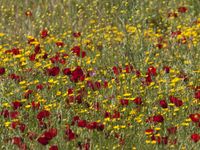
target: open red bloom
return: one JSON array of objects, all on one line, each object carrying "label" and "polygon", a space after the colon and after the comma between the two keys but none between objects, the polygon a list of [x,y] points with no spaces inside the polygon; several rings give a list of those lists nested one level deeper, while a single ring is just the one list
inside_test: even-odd
[{"label": "open red bloom", "polygon": [[11,119],[15,119],[19,116],[19,112],[17,111],[11,111],[10,113],[10,117]]},{"label": "open red bloom", "polygon": [[71,75],[71,71],[70,68],[65,68],[63,71],[64,74],[67,75]]},{"label": "open red bloom", "polygon": [[46,110],[44,110],[40,111],[37,115],[37,119],[40,121],[42,121],[42,119],[50,116],[50,112]]},{"label": "open red bloom", "polygon": [[86,127],[87,123],[86,120],[78,120],[77,123],[78,127]]},{"label": "open red bloom", "polygon": [[56,46],[61,47],[65,46],[63,45],[65,44],[61,41],[57,41],[59,42],[56,42]]},{"label": "open red bloom", "polygon": [[179,98],[173,97],[175,96],[170,96],[169,98],[171,103],[174,103],[175,105],[175,106],[179,107],[183,105],[183,101],[178,99]]},{"label": "open red bloom", "polygon": [[33,55],[32,53],[29,57],[30,62],[31,61],[35,61],[36,56],[35,52]]},{"label": "open red bloom", "polygon": [[45,87],[41,84],[38,84],[36,87],[36,89],[41,90]]},{"label": "open red bloom", "polygon": [[196,114],[190,114],[189,116],[192,121],[195,122],[195,123],[200,122],[200,114],[198,113],[194,113]]},{"label": "open red bloom", "polygon": [[199,89],[196,93],[195,91],[195,97],[196,99],[200,99],[200,91]]},{"label": "open red bloom", "polygon": [[119,67],[114,66],[112,69],[115,75],[117,75],[122,72],[122,69]]},{"label": "open red bloom", "polygon": [[44,135],[46,139],[50,140],[56,136],[57,134],[57,129],[56,128],[52,128],[48,130],[43,133],[43,135]]},{"label": "open red bloom", "polygon": [[157,75],[156,70],[156,68],[152,66],[151,65],[148,69],[148,74],[151,75],[156,76]]},{"label": "open red bloom", "polygon": [[90,130],[95,129],[97,128],[97,122],[92,122],[88,123],[86,127],[88,129],[92,129]]},{"label": "open red bloom", "polygon": [[48,30],[45,29],[41,31],[41,37],[44,38],[48,36]]},{"label": "open red bloom", "polygon": [[22,143],[22,138],[20,137],[13,137],[12,139],[12,143],[18,146],[20,146]]},{"label": "open red bloom", "polygon": [[14,110],[18,109],[21,105],[22,107],[22,104],[18,101],[13,101],[12,104]]},{"label": "open red bloom", "polygon": [[60,70],[60,68],[58,67],[54,67],[47,70],[49,76],[57,76],[59,74]]},{"label": "open red bloom", "polygon": [[79,32],[75,32],[74,34],[73,32],[73,36],[77,38],[81,36],[81,33]]},{"label": "open red bloom", "polygon": [[140,97],[136,97],[133,102],[138,105],[141,105],[142,103],[142,98]]},{"label": "open red bloom", "polygon": [[77,66],[75,70],[73,71],[72,71],[71,75],[71,79],[70,77],[71,81],[75,82],[82,81],[85,79],[85,75],[84,75],[83,71],[80,66]]},{"label": "open red bloom", "polygon": [[188,9],[187,8],[183,6],[184,7],[179,7],[178,10],[178,12],[183,13],[187,12]]},{"label": "open red bloom", "polygon": [[157,115],[153,116],[153,122],[156,123],[160,123],[164,121],[164,119],[162,115]]},{"label": "open red bloom", "polygon": [[165,101],[167,100],[160,100],[160,102],[159,103],[162,108],[167,108],[168,106],[167,102]]},{"label": "open red bloom", "polygon": [[22,78],[18,75],[14,74],[10,74],[9,77],[14,80],[18,82],[21,81]]},{"label": "open red bloom", "polygon": [[67,140],[71,141],[72,140],[76,138],[76,136],[74,132],[68,127],[67,128],[67,129],[65,133],[67,136]]},{"label": "open red bloom", "polygon": [[0,67],[0,75],[6,74],[5,73],[5,68],[4,67]]},{"label": "open red bloom", "polygon": [[121,99],[120,102],[122,106],[127,106],[129,103],[130,102],[126,99]]},{"label": "open red bloom", "polygon": [[195,142],[196,144],[200,139],[200,135],[195,133],[191,135],[191,140]]},{"label": "open red bloom", "polygon": [[80,46],[75,46],[71,49],[73,53],[75,53],[79,58],[81,56],[83,59],[86,55],[86,52],[82,50],[81,50]]},{"label": "open red bloom", "polygon": [[48,149],[51,150],[58,150],[58,146],[57,145],[53,145]]},{"label": "open red bloom", "polygon": [[40,144],[45,145],[46,145],[50,142],[49,141],[44,135],[42,136],[40,136],[37,140]]}]

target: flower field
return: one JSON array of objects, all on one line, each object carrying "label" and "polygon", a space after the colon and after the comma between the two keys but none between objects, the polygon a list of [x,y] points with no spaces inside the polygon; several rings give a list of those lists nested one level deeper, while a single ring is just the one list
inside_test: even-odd
[{"label": "flower field", "polygon": [[200,0],[194,0],[0,0],[0,150],[12,150],[16,149],[23,150],[196,150],[200,149]]}]

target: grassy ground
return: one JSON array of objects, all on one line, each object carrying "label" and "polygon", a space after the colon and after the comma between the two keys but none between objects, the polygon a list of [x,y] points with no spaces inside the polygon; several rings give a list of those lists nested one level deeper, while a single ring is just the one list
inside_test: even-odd
[{"label": "grassy ground", "polygon": [[194,0],[59,0],[0,0],[0,7],[0,127],[0,149],[26,149],[35,150],[46,149],[55,150],[78,149],[89,150],[98,149],[102,150],[111,149],[140,150],[165,149],[196,150],[200,148],[200,100],[200,61],[199,57],[200,51],[200,0]]}]

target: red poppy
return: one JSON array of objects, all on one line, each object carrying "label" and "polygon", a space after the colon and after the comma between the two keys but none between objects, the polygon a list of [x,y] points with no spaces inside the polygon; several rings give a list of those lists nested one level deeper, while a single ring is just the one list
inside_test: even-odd
[{"label": "red poppy", "polygon": [[41,90],[45,87],[41,84],[38,84],[36,87],[36,89]]},{"label": "red poppy", "polygon": [[200,135],[195,133],[191,135],[191,140],[195,142],[196,144],[200,139]]},{"label": "red poppy", "polygon": [[76,136],[74,132],[68,127],[65,133],[67,135],[67,139],[70,141],[76,138]]},{"label": "red poppy", "polygon": [[12,51],[13,55],[17,55],[21,53],[20,52],[19,48],[14,48],[10,51]]},{"label": "red poppy", "polygon": [[60,70],[60,68],[58,67],[54,67],[47,70],[49,76],[57,76],[59,74]]},{"label": "red poppy", "polygon": [[4,118],[8,118],[9,116],[9,111],[6,109],[5,109],[1,111],[1,115],[5,116],[4,117]]},{"label": "red poppy", "polygon": [[188,9],[187,8],[183,6],[184,7],[179,7],[178,10],[178,12],[183,13],[187,12]]},{"label": "red poppy", "polygon": [[19,128],[21,132],[24,132],[26,128],[26,125],[22,123],[21,123]]},{"label": "red poppy", "polygon": [[140,105],[142,104],[142,98],[140,97],[136,97],[133,101],[135,104]]},{"label": "red poppy", "polygon": [[153,122],[156,123],[161,123],[165,120],[164,119],[162,115],[157,115],[153,116]]},{"label": "red poppy", "polygon": [[156,70],[156,68],[152,66],[151,65],[148,69],[148,74],[151,75],[156,76],[157,75]]},{"label": "red poppy", "polygon": [[46,145],[50,142],[49,141],[44,135],[42,136],[40,136],[37,140],[40,144],[45,145]]},{"label": "red poppy", "polygon": [[81,50],[80,46],[75,46],[71,49],[73,53],[75,53],[79,58],[81,56],[83,59],[86,55],[86,52],[82,50]]},{"label": "red poppy", "polygon": [[60,58],[60,55],[59,54],[55,54],[57,55],[50,58],[50,59],[52,63],[56,63],[59,62]]},{"label": "red poppy", "polygon": [[36,54],[34,54],[36,53],[32,54],[29,56],[29,60],[32,61],[34,61],[36,57]]},{"label": "red poppy", "polygon": [[71,75],[71,69],[69,68],[65,68],[64,70],[63,68],[63,73],[66,75]]},{"label": "red poppy", "polygon": [[13,79],[18,82],[21,81],[21,77],[15,74],[11,74],[8,76],[12,79]]},{"label": "red poppy", "polygon": [[81,33],[79,32],[75,32],[74,34],[73,32],[73,36],[77,38],[81,36]]},{"label": "red poppy", "polygon": [[19,116],[19,112],[15,111],[11,111],[10,114],[11,119],[15,119]]},{"label": "red poppy", "polygon": [[115,75],[118,75],[121,71],[121,69],[115,66],[112,68],[112,69]]},{"label": "red poppy", "polygon": [[200,90],[199,90],[195,92],[195,97],[196,99],[200,99]]},{"label": "red poppy", "polygon": [[92,129],[90,130],[95,129],[97,128],[97,122],[92,122],[88,123],[86,127],[88,129]]},{"label": "red poppy", "polygon": [[22,106],[22,104],[18,101],[13,101],[12,104],[14,110],[15,110]]},{"label": "red poppy", "polygon": [[53,145],[48,149],[51,150],[58,150],[58,146],[57,145]]},{"label": "red poppy", "polygon": [[106,88],[108,87],[108,81],[104,81],[103,85],[105,89]]},{"label": "red poppy", "polygon": [[160,100],[159,103],[162,108],[167,108],[168,106],[167,102],[165,101],[167,100]]},{"label": "red poppy", "polygon": [[44,110],[40,111],[37,115],[37,119],[40,121],[42,121],[43,118],[46,118],[50,116],[50,112],[46,110]]},{"label": "red poppy", "polygon": [[113,113],[112,118],[120,118],[120,112],[116,111],[114,111],[114,115]]},{"label": "red poppy", "polygon": [[190,114],[189,116],[192,121],[195,122],[195,123],[200,122],[200,114],[198,113],[194,113],[196,114]]},{"label": "red poppy", "polygon": [[11,125],[12,128],[15,129],[16,129],[19,124],[19,122],[12,122]]},{"label": "red poppy", "polygon": [[111,117],[111,113],[107,112],[105,112],[104,117],[105,118],[110,118]]},{"label": "red poppy", "polygon": [[22,143],[22,138],[20,137],[13,137],[12,139],[12,143],[18,146],[20,146]]},{"label": "red poppy", "polygon": [[126,99],[121,99],[120,102],[122,106],[127,106],[129,103],[130,102]]},{"label": "red poppy", "polygon": [[71,81],[75,82],[82,81],[85,79],[85,75],[84,75],[83,71],[80,66],[77,66],[75,70],[73,71],[72,71],[71,75],[71,79],[70,77]]},{"label": "red poppy", "polygon": [[150,74],[147,74],[146,78],[145,79],[146,84],[148,85],[152,82],[152,78]]},{"label": "red poppy", "polygon": [[43,133],[43,137],[44,135],[46,139],[49,140],[49,141],[57,135],[57,129],[56,128],[52,128],[48,130]]},{"label": "red poppy", "polygon": [[128,73],[132,72],[134,68],[133,67],[132,65],[126,65],[125,67],[126,73]]},{"label": "red poppy", "polygon": [[43,29],[40,34],[42,38],[46,38],[48,35],[48,30],[44,29]]},{"label": "red poppy", "polygon": [[78,127],[86,127],[87,123],[86,120],[78,120],[77,123]]},{"label": "red poppy", "polygon": [[56,42],[56,46],[61,47],[65,46],[63,45],[65,44],[61,41],[57,41],[59,42]]},{"label": "red poppy", "polygon": [[0,75],[6,74],[5,73],[5,68],[4,67],[0,67]]},{"label": "red poppy", "polygon": [[175,106],[179,107],[183,105],[183,101],[178,99],[179,98],[173,97],[175,96],[170,96],[169,98],[171,103],[174,103],[175,105]]}]

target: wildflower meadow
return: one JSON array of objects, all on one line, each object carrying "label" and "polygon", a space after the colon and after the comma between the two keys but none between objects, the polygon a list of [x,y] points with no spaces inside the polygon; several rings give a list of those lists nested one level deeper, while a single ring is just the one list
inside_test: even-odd
[{"label": "wildflower meadow", "polygon": [[137,150],[200,150],[200,0],[195,0],[0,0],[0,150]]}]

